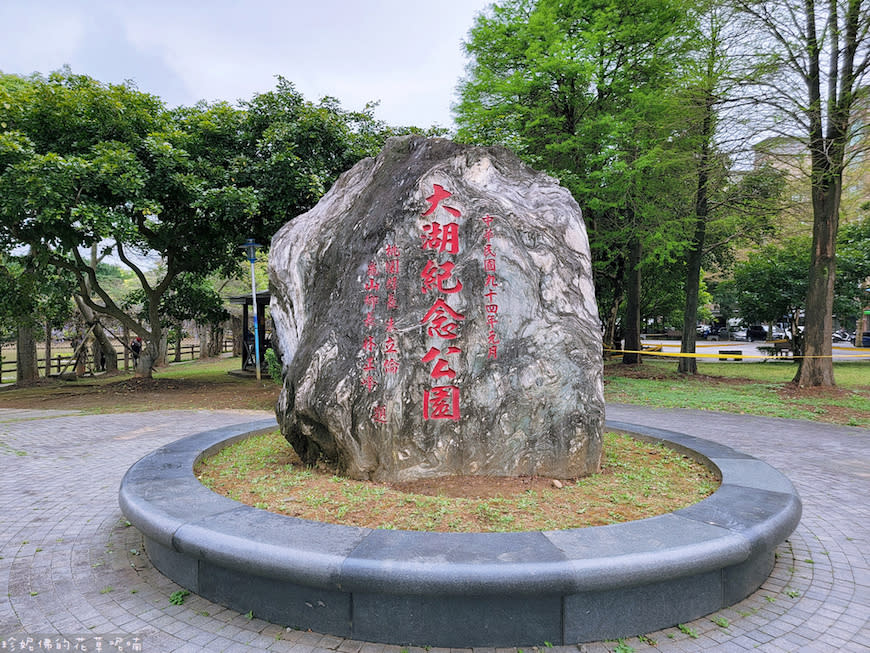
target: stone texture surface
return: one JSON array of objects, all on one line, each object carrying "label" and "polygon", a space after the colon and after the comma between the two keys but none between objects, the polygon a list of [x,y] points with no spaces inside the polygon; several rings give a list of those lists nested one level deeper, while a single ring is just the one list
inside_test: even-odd
[{"label": "stone texture surface", "polygon": [[271,312],[286,377],[277,413],[284,435],[306,461],[326,460],[351,477],[399,481],[446,474],[580,476],[598,470],[604,414],[599,322],[594,295],[588,242],[580,211],[572,197],[551,178],[531,170],[505,149],[464,147],[446,140],[407,137],[391,140],[377,158],[364,160],[342,176],[314,209],[290,221],[273,239],[270,257]]}]

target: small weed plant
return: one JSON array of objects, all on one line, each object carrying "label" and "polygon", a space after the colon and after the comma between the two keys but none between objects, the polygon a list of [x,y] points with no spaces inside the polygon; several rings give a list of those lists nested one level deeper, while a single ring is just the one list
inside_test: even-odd
[{"label": "small weed plant", "polygon": [[687,635],[692,639],[696,639],[700,636],[694,629],[684,624],[679,624],[678,629],[683,633]]},{"label": "small weed plant", "polygon": [[170,604],[175,605],[182,605],[184,602],[186,597],[190,595],[190,591],[182,589],[174,592],[169,596],[169,600]]}]

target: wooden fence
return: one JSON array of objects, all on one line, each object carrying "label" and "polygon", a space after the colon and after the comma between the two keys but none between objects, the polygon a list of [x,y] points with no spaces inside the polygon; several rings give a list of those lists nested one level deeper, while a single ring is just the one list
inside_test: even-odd
[{"label": "wooden fence", "polygon": [[[17,365],[17,360],[15,356],[15,343],[0,347],[0,383],[10,383],[16,381]],[[66,349],[60,353],[51,356],[49,370],[49,375],[58,375],[65,370],[69,372],[74,371],[74,365],[71,361],[74,351],[69,347],[54,345],[53,349]],[[166,361],[173,362],[194,360],[199,357],[200,347],[198,341],[181,345],[178,358],[176,354],[176,346],[170,345]],[[100,371],[94,361],[89,346],[80,353],[88,375]],[[131,370],[133,365],[132,357],[129,353],[125,361],[123,348],[115,348],[118,358],[118,370]],[[37,360],[40,377],[46,377],[46,359],[40,356]],[[222,352],[231,352],[233,348],[233,340],[225,339],[223,345]],[[11,355],[6,354],[11,349]]]}]

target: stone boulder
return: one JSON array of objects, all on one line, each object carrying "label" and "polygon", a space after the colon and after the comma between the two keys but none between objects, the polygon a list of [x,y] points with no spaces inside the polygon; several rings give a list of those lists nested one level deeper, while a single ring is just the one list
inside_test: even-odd
[{"label": "stone boulder", "polygon": [[568,192],[549,177],[530,169],[506,149],[462,146],[446,140],[416,137],[392,138],[378,157],[361,161],[342,176],[314,208],[286,224],[273,238],[269,257],[274,341],[283,360],[284,382],[276,413],[284,436],[307,463],[323,461],[352,478],[387,481],[449,475],[580,477],[599,470],[604,413],[601,333],[592,280],[589,246],[579,207]]}]

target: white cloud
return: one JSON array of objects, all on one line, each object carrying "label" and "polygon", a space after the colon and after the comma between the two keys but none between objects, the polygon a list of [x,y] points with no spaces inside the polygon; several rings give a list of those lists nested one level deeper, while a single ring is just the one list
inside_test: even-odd
[{"label": "white cloud", "polygon": [[74,71],[88,74],[104,81],[134,80],[140,89],[160,95],[170,105],[191,104],[200,99],[236,101],[273,88],[277,74],[293,82],[308,99],[315,100],[326,94],[337,97],[346,109],[360,109],[369,101],[381,101],[376,115],[394,125],[450,124],[449,106],[454,102],[454,88],[465,66],[460,43],[472,25],[473,17],[488,4],[485,0],[442,0],[438,3],[404,0],[235,1],[225,0],[176,2],[156,0],[146,3],[123,3],[100,0],[23,2],[11,0],[0,6],[1,24],[21,26],[0,42],[0,57],[4,71],[25,74],[37,70],[45,73],[70,63]]},{"label": "white cloud", "polygon": [[33,72],[49,72],[60,67],[58,63],[70,60],[83,41],[84,27],[84,18],[71,11],[64,11],[62,7],[26,2],[5,2],[0,5],[0,25],[4,25],[0,48],[0,70],[27,75]]}]

